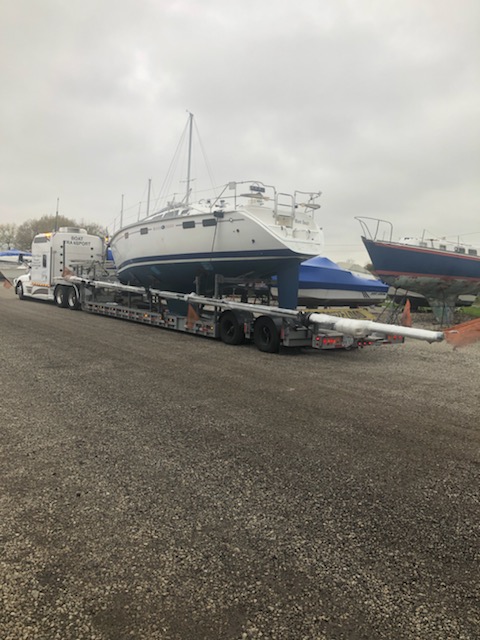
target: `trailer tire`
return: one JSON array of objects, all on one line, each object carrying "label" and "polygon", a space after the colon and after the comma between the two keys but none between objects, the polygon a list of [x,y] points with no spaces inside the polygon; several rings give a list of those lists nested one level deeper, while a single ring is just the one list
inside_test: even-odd
[{"label": "trailer tire", "polygon": [[220,316],[219,325],[219,330],[220,338],[225,344],[232,345],[238,345],[245,342],[245,336],[243,323],[233,311],[226,311]]},{"label": "trailer tire", "polygon": [[60,286],[57,286],[54,292],[54,297],[56,305],[61,308],[66,308],[68,303],[66,287],[62,285],[58,285]]},{"label": "trailer tire", "polygon": [[76,310],[80,309],[80,304],[78,294],[76,288],[73,286],[71,286],[67,288],[67,306],[72,310]]},{"label": "trailer tire", "polygon": [[254,324],[253,339],[254,343],[260,351],[268,353],[275,353],[279,351],[280,343],[280,333],[278,324],[282,321],[276,321],[272,318],[268,316],[259,316]]}]

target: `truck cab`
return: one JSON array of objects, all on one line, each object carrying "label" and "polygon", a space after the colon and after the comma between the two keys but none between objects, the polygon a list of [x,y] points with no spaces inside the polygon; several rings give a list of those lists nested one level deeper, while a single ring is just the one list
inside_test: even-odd
[{"label": "truck cab", "polygon": [[104,257],[104,240],[98,236],[89,234],[85,229],[74,227],[61,227],[58,231],[37,234],[33,239],[31,265],[28,273],[16,279],[15,284],[16,293],[20,298],[27,297],[32,297],[51,301],[56,300],[56,291],[62,284],[63,279],[79,265],[102,261]]}]

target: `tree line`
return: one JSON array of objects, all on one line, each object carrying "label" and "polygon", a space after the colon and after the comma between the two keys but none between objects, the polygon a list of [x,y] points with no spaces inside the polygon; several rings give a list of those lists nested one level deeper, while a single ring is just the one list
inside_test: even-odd
[{"label": "tree line", "polygon": [[98,235],[102,237],[106,236],[106,230],[96,223],[80,224],[73,220],[61,215],[47,215],[40,218],[29,220],[19,225],[12,223],[0,224],[0,249],[4,250],[14,248],[23,251],[30,252],[33,239],[38,233],[44,233],[51,232],[61,227],[76,227],[84,228],[90,234]]}]

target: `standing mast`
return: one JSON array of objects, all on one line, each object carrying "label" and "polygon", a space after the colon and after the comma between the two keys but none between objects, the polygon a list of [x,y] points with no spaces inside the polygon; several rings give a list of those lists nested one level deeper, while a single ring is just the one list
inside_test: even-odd
[{"label": "standing mast", "polygon": [[190,183],[191,177],[190,179],[191,169],[191,159],[192,137],[193,113],[189,112],[189,141],[188,154],[187,175],[186,198],[186,207],[189,203],[190,187]]},{"label": "standing mast", "polygon": [[148,187],[147,206],[146,217],[148,217],[149,216],[150,204],[151,184],[152,178],[151,180],[151,177],[148,181]]}]

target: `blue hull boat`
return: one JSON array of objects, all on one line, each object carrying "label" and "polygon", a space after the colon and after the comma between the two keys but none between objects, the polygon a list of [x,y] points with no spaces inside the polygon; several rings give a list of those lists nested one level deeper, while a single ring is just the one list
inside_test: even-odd
[{"label": "blue hull boat", "polygon": [[[450,243],[445,239],[423,238],[404,238],[397,242],[391,241],[391,232],[388,240],[379,240],[367,233],[361,238],[372,262],[375,274],[384,281],[396,289],[402,289],[422,295],[428,300],[437,319],[442,323],[450,323],[453,319],[453,313],[458,297],[462,295],[480,295],[480,257],[476,248],[458,243]],[[364,221],[363,230],[369,230]],[[382,224],[387,221],[377,221]]]},{"label": "blue hull boat", "polygon": [[392,286],[400,287],[420,293],[428,297],[441,295],[460,295],[480,292],[480,257],[474,254],[462,253],[438,249],[407,245],[399,243],[375,241],[362,237],[363,242],[371,258],[376,274]]}]

